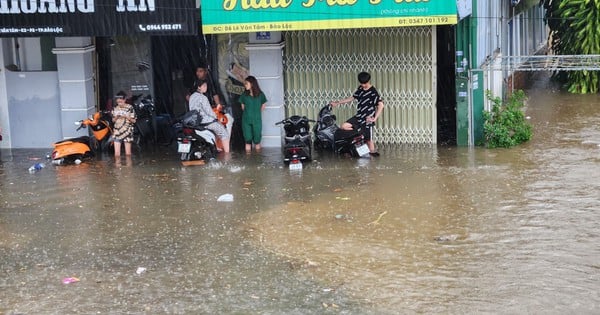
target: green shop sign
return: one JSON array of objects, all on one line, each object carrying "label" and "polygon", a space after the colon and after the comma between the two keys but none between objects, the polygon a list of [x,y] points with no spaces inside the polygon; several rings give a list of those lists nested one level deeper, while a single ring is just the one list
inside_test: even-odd
[{"label": "green shop sign", "polygon": [[354,28],[392,27],[457,24],[457,14],[456,1],[452,0],[205,0],[201,2],[202,30],[204,34],[307,30]]}]

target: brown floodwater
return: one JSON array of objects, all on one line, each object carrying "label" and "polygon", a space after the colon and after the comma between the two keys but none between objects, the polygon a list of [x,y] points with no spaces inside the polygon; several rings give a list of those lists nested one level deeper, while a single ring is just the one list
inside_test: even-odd
[{"label": "brown floodwater", "polygon": [[[381,146],[381,158],[353,159],[320,154],[299,173],[291,173],[282,165],[280,151],[272,149],[248,156],[239,153],[202,166],[181,166],[172,147],[136,152],[131,159],[117,163],[109,156],[72,166],[48,166],[33,175],[26,170],[32,164],[43,160],[48,150],[2,150],[0,161],[0,314],[432,314],[499,313],[596,314],[600,305],[600,112],[600,95],[573,95],[560,92],[543,79],[527,92],[530,98],[526,112],[535,128],[532,141],[512,149],[463,148],[421,145]],[[217,202],[224,193],[233,195],[232,202]],[[62,284],[66,277],[79,278],[78,283]]]}]

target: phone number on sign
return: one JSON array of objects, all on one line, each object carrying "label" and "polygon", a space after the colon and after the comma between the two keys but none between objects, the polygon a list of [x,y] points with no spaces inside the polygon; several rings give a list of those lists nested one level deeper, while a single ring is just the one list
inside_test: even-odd
[{"label": "phone number on sign", "polygon": [[149,24],[143,25],[145,24],[139,24],[138,26],[139,30],[144,32],[149,31],[165,31],[178,30],[182,30],[182,25],[180,24]]},{"label": "phone number on sign", "polygon": [[448,17],[415,17],[411,18],[405,18],[398,20],[398,24],[401,25],[426,25],[441,24],[448,23],[449,21]]}]

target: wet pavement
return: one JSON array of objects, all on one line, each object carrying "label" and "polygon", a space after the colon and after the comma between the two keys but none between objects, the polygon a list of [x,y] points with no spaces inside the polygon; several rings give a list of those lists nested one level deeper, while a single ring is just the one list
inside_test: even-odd
[{"label": "wet pavement", "polygon": [[[594,314],[600,306],[600,227],[600,95],[566,95],[541,82],[529,94],[528,114],[535,129],[532,141],[512,149],[461,148],[420,145],[382,146],[380,158],[354,159],[315,153],[315,160],[298,173],[290,173],[282,163],[278,149],[250,155],[237,153],[204,166],[182,166],[172,149],[147,150],[117,163],[110,156],[73,166],[49,166],[31,175],[26,168],[44,159],[47,150],[1,150],[0,161],[0,314],[431,314],[497,313]],[[224,193],[233,195],[232,202],[217,202]],[[78,278],[76,282],[63,284],[67,277]]]}]

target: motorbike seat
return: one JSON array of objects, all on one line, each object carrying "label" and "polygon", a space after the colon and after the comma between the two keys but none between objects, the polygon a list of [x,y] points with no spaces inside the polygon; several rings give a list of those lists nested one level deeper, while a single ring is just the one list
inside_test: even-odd
[{"label": "motorbike seat", "polygon": [[80,136],[80,137],[65,139],[57,142],[54,144],[60,144],[68,142],[76,142],[85,143],[87,144],[89,140],[89,137],[87,136]]},{"label": "motorbike seat", "polygon": [[334,134],[334,138],[336,143],[346,141],[346,140],[354,138],[356,136],[360,135],[360,131],[358,130],[349,130],[337,129]]}]

